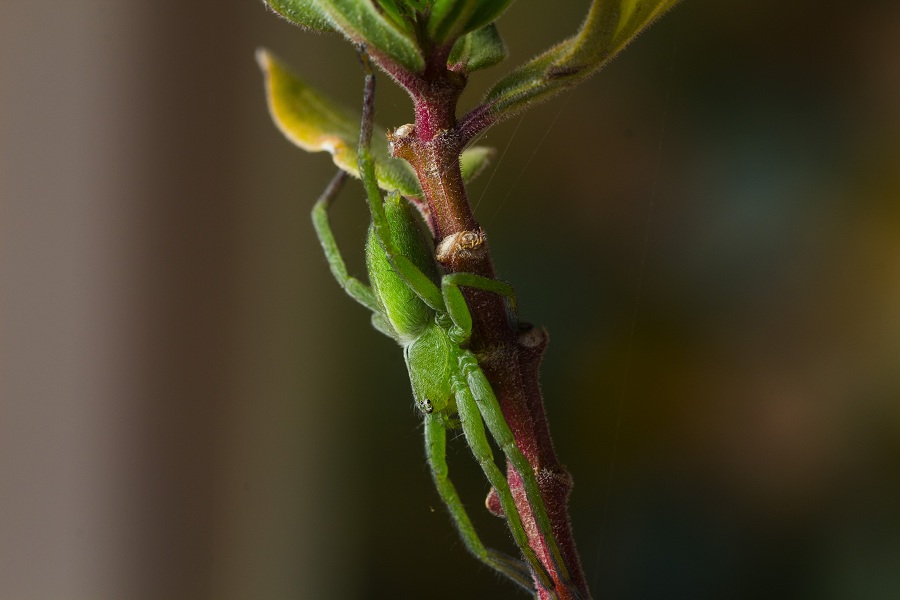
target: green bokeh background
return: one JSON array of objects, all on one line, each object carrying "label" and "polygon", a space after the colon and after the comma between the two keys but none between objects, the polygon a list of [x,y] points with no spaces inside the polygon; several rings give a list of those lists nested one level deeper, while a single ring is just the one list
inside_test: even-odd
[{"label": "green bokeh background", "polygon": [[[361,77],[352,48],[337,37],[303,33],[254,2],[5,1],[0,9],[0,197],[2,204],[2,460],[0,597],[25,600],[192,599],[525,598],[466,555],[431,485],[399,348],[370,328],[367,315],[333,284],[307,214],[334,170],[328,158],[291,148],[269,121],[253,50],[263,44],[292,64],[312,83],[352,106],[360,101]],[[543,390],[558,453],[575,478],[570,515],[596,599],[879,599],[900,597],[900,77],[900,4],[889,2],[687,1],[658,23],[589,83],[490,131],[482,142],[507,152],[470,190],[502,277],[517,286],[524,318],[548,327],[552,340],[543,368]],[[495,77],[576,28],[588,2],[519,0],[498,24],[511,50],[507,63],[472,77],[468,107]],[[500,523],[480,509],[488,487],[459,439],[450,454],[452,474],[491,544],[512,548]],[[335,210],[336,231],[352,266],[360,274],[367,218],[359,185],[353,184]],[[385,77],[380,78],[378,122],[395,127],[411,120],[410,101]]]}]

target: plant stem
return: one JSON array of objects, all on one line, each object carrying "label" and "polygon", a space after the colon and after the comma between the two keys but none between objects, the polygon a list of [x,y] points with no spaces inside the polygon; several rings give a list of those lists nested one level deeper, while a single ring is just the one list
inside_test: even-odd
[{"label": "plant stem", "polygon": [[[570,582],[553,568],[546,542],[539,533],[520,477],[511,464],[507,463],[507,477],[532,547],[556,583],[556,596],[535,583],[539,598],[548,600],[553,597],[563,599],[590,598],[568,518],[568,499],[573,485],[571,477],[556,456],[548,426],[538,376],[540,362],[548,340],[547,332],[509,318],[504,298],[485,291],[466,289],[464,293],[473,319],[471,347],[491,384],[518,447],[534,469],[556,540],[569,570]],[[414,130],[403,128],[395,132],[392,148],[394,155],[406,159],[416,171],[434,224],[436,241],[453,240],[457,234],[482,232],[469,205],[460,168],[459,157],[465,142],[456,122],[456,104],[466,82],[466,76],[446,70],[446,53],[437,51],[428,62],[424,74],[414,79],[393,75],[413,97],[416,119]],[[439,259],[448,272],[468,272],[491,278],[496,276],[489,250],[483,236],[475,249],[453,244]],[[495,497],[491,493],[486,504],[492,512],[502,515]],[[385,64],[376,58],[390,74],[392,65]]]}]

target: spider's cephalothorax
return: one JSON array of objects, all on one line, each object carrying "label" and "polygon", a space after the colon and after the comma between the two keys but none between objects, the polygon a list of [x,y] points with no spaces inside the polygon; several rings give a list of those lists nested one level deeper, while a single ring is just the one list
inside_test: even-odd
[{"label": "spider's cephalothorax", "polygon": [[[530,510],[557,573],[568,583],[568,571],[555,541],[533,468],[516,444],[489,382],[467,344],[472,332],[472,318],[460,287],[467,287],[495,293],[507,299],[511,310],[515,313],[515,294],[509,284],[470,273],[442,273],[435,259],[437,248],[425,231],[410,203],[395,192],[384,198],[379,189],[370,152],[374,98],[374,77],[363,55],[367,67],[366,88],[359,149],[359,167],[372,219],[366,246],[366,263],[370,286],[349,275],[329,224],[328,211],[347,175],[340,171],[313,208],[313,221],[333,275],[350,296],[372,311],[373,326],[402,345],[417,408],[423,413],[427,456],[438,492],[448,508],[467,548],[480,560],[530,590],[533,582],[550,591],[555,584],[532,548],[504,471],[497,466],[485,429],[492,436],[522,480]],[[446,459],[446,429],[460,425],[474,456],[498,496],[507,522],[526,563],[484,547],[448,474]],[[453,246],[465,251],[480,251],[485,234],[480,230],[454,241]]]}]

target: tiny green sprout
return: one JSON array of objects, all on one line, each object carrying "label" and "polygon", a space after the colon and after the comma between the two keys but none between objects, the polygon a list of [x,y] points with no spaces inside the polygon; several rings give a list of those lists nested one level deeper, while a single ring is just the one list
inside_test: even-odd
[{"label": "tiny green sprout", "polygon": [[[515,292],[509,284],[470,273],[442,274],[435,257],[437,249],[409,201],[393,191],[384,199],[377,183],[370,148],[374,107],[374,75],[363,52],[362,57],[366,70],[366,86],[359,149],[359,170],[366,192],[372,219],[366,243],[366,263],[370,286],[349,275],[330,226],[328,212],[347,175],[340,171],[317,202],[312,213],[314,225],[333,275],[351,297],[371,311],[373,326],[402,345],[416,406],[424,418],[427,457],[436,486],[467,548],[475,557],[524,587],[532,591],[531,574],[551,594],[555,584],[529,544],[527,534],[506,477],[495,462],[485,427],[523,481],[527,499],[542,536],[547,540],[552,566],[568,585],[568,569],[553,536],[550,523],[532,467],[517,446],[490,385],[475,356],[467,347],[472,333],[472,318],[461,290],[462,286],[495,293],[507,300],[510,319],[516,319]],[[475,457],[498,496],[514,538],[528,565],[483,545],[448,474],[446,458],[446,430],[460,426]],[[456,243],[461,251],[473,251],[483,243],[485,235],[481,231],[464,233]]]}]

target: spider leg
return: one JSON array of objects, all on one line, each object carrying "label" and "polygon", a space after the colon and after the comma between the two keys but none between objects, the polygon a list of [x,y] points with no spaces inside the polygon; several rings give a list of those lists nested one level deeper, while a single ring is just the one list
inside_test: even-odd
[{"label": "spider leg", "polygon": [[344,171],[338,171],[314,206],[312,212],[312,218],[315,229],[332,273],[335,278],[349,296],[376,314],[380,315],[382,310],[372,290],[359,280],[349,275],[346,265],[338,247],[330,225],[328,210],[336,198],[347,176]]},{"label": "spider leg", "polygon": [[373,312],[371,322],[374,328],[378,331],[389,337],[396,339],[398,335],[388,320],[384,316],[381,312]]},{"label": "spider leg", "polygon": [[[472,353],[463,349],[459,357],[460,369],[464,375],[468,387],[490,432],[516,471],[522,479],[527,497],[540,533],[548,547],[551,560],[566,586],[571,582],[569,572],[553,534],[552,529],[534,472],[530,464],[516,444],[511,431],[503,416],[501,409],[488,381]],[[504,490],[495,487],[502,502],[504,493],[509,493],[508,484]],[[504,512],[509,513],[504,505]]]},{"label": "spider leg", "polygon": [[425,441],[428,460],[437,489],[454,522],[467,549],[478,559],[529,591],[533,591],[531,578],[528,569],[522,562],[495,550],[486,548],[480,539],[453,484],[449,478],[446,457],[446,428],[440,416],[428,414],[425,418]]},{"label": "spider leg", "polygon": [[470,447],[491,485],[496,489],[511,532],[532,571],[542,587],[548,590],[554,590],[553,581],[529,544],[527,535],[507,481],[494,460],[492,451],[484,430],[484,422],[472,393],[464,378],[462,371],[458,370],[453,375],[453,389],[457,403],[457,408],[462,426]]},{"label": "spider leg", "polygon": [[516,295],[513,287],[506,283],[471,273],[451,273],[443,277],[441,281],[442,292],[446,310],[455,326],[450,333],[453,340],[458,343],[465,343],[471,335],[472,321],[470,312],[460,287],[467,287],[492,292],[506,298],[514,315],[517,311]]},{"label": "spider leg", "polygon": [[363,46],[359,46],[359,55],[365,74],[363,110],[358,151],[358,163],[360,175],[364,186],[377,238],[382,246],[393,269],[426,304],[434,310],[443,312],[445,310],[441,293],[435,283],[398,249],[393,241],[383,204],[383,200],[375,173],[374,162],[370,150],[374,116],[375,76],[371,64]]}]

